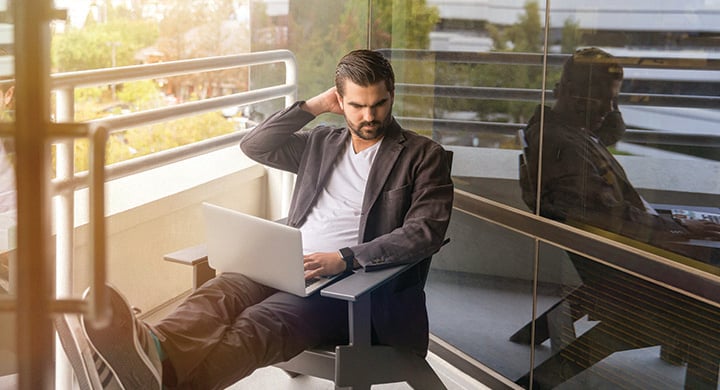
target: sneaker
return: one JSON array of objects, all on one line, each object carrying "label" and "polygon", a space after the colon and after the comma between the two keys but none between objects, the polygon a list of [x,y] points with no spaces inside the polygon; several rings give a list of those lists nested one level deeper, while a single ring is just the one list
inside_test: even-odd
[{"label": "sneaker", "polygon": [[[150,335],[148,326],[136,318],[130,306],[124,297],[115,288],[107,285],[112,315],[110,323],[106,328],[96,328],[83,316],[82,320],[83,330],[98,353],[107,364],[125,389],[161,389],[161,375],[162,365],[155,345]],[[84,292],[86,297],[89,289]]]},{"label": "sneaker", "polygon": [[92,346],[82,330],[81,320],[79,315],[72,313],[56,315],[54,321],[55,327],[65,354],[74,372],[78,387],[82,389],[123,390],[114,373],[95,350]]}]

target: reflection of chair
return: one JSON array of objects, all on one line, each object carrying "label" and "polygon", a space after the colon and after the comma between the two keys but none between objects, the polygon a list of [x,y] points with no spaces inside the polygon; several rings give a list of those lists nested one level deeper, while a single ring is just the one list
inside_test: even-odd
[{"label": "reflection of chair", "polygon": [[[662,349],[661,356],[666,360],[677,362],[687,362],[685,389],[717,389],[720,358],[720,316],[714,307],[617,269],[569,252],[571,259],[584,284],[564,298],[564,303],[573,309],[565,315],[571,316],[570,326],[579,313],[587,313],[599,322],[577,338],[568,338],[557,348],[552,349],[557,352],[533,369],[533,389],[553,388],[616,352],[659,345]],[[516,381],[522,385],[529,386],[529,373]],[[649,374],[648,378],[632,378],[637,383],[653,380]],[[647,388],[661,386],[648,384]],[[542,316],[553,316],[547,312]]]},{"label": "reflection of chair", "polygon": [[[582,281],[580,286],[570,291],[556,304],[535,319],[535,345],[540,344],[550,338],[553,355],[533,369],[533,389],[553,388],[616,352],[661,345],[661,359],[676,364],[687,362],[685,388],[716,390],[720,357],[720,317],[714,308],[643,279],[587,258],[568,252],[571,260]],[[528,169],[524,131],[520,130],[517,135],[523,151],[519,160],[519,174],[528,178],[520,185],[533,186],[536,181],[531,179],[538,174]],[[599,323],[576,338],[574,322],[585,315]],[[533,320],[511,336],[510,341],[530,343]],[[609,232],[597,231],[609,238],[648,250],[657,249]],[[517,380],[518,384],[529,385],[529,373]],[[545,208],[542,215],[553,215],[552,210]],[[664,257],[672,258],[677,254],[663,253]],[[523,199],[529,204],[535,204],[535,199]],[[533,188],[522,188],[533,192]]]},{"label": "reflection of chair", "polygon": [[[582,285],[570,291],[560,300],[539,316],[535,321],[535,337],[534,344],[539,345],[550,338],[552,351],[556,352],[575,338],[574,322],[586,314],[579,311],[577,307],[571,304],[576,301],[575,296],[583,293]],[[518,171],[521,185],[531,185],[535,182],[532,178],[536,175],[530,171],[527,154],[528,143],[523,129],[518,129],[517,134],[517,139],[521,152],[518,156]],[[520,329],[510,337],[510,341],[527,344],[531,343],[532,320]],[[525,199],[526,195],[535,194],[535,188],[523,188],[523,196],[525,203],[534,204],[535,199]]]},{"label": "reflection of chair", "polygon": [[[398,382],[407,381],[414,389],[445,389],[444,385],[424,358],[411,352],[380,345],[371,345],[372,328],[371,319],[370,293],[404,272],[419,272],[426,277],[429,270],[430,258],[414,264],[399,266],[371,272],[358,271],[321,291],[321,295],[347,301],[350,329],[350,345],[335,346],[330,349],[321,349],[307,350],[289,361],[276,365],[292,376],[303,374],[333,380],[337,387],[349,387],[355,389],[369,389],[371,384]],[[208,266],[205,246],[201,245],[172,253],[165,256],[165,260],[192,265],[194,270],[194,288],[198,287],[215,272]]]}]

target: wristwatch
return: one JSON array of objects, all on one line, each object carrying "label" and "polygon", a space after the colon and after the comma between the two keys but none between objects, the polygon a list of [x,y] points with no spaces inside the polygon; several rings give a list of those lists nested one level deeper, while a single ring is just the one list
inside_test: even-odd
[{"label": "wristwatch", "polygon": [[354,267],[354,254],[352,250],[348,247],[344,247],[339,250],[342,260],[346,263],[346,267],[345,272],[348,273],[353,271]]}]

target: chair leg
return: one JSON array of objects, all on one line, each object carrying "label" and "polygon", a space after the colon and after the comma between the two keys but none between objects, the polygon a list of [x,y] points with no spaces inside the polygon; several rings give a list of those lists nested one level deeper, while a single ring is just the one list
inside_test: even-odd
[{"label": "chair leg", "polygon": [[415,390],[446,390],[446,387],[439,377],[429,364],[423,359],[422,363],[415,372],[413,378],[406,382]]},{"label": "chair leg", "polygon": [[[561,384],[615,352],[647,347],[654,345],[644,340],[636,340],[625,338],[623,334],[618,334],[611,327],[602,322],[586,332],[559,352],[553,355],[533,369],[532,389],[536,390],[551,389]],[[528,373],[514,382],[526,388],[530,387],[530,373]]]},{"label": "chair leg", "polygon": [[290,371],[283,369],[282,370],[283,372],[291,378],[295,378],[301,375],[303,374],[301,374],[296,372]]}]

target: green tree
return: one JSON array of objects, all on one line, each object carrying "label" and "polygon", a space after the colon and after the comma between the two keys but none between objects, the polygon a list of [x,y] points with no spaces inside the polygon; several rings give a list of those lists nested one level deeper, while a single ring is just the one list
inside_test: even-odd
[{"label": "green tree", "polygon": [[[438,84],[449,85],[459,85],[483,87],[523,88],[541,88],[542,69],[538,66],[495,64],[438,64]],[[530,0],[524,6],[524,12],[515,24],[508,26],[502,26],[489,24],[486,28],[488,34],[493,40],[496,51],[539,53],[542,48],[543,27],[541,22],[538,3]],[[502,121],[524,123],[532,112],[535,103],[517,101],[439,98],[436,102],[435,114],[441,118],[447,111],[460,111],[475,112],[478,120],[493,121]]]},{"label": "green tree", "polygon": [[582,41],[583,34],[579,27],[579,22],[576,22],[569,18],[565,20],[562,31],[561,40],[561,53],[572,53],[579,47],[583,45],[583,39]]},{"label": "green tree", "polygon": [[62,34],[56,34],[53,38],[51,49],[51,53],[55,71],[60,72],[105,68],[135,64],[135,55],[137,51],[154,43],[158,36],[158,31],[155,23],[148,21],[125,19],[114,19],[104,23],[91,23],[83,28],[70,28]]},{"label": "green tree", "polygon": [[[108,141],[106,151],[106,164],[111,164],[121,161],[192,143],[199,140],[229,133],[235,130],[235,123],[222,117],[219,113],[211,112],[191,117],[136,128],[111,135]],[[75,144],[75,172],[88,170],[88,141],[79,139]]]},{"label": "green tree", "polygon": [[[165,3],[166,14],[160,24],[160,37],[157,44],[158,49],[163,53],[166,61],[207,57],[250,52],[249,28],[233,18],[235,14],[235,2],[231,0],[202,1],[170,0]],[[206,72],[169,78],[169,90],[182,100],[202,98],[216,96],[229,89],[233,92],[247,89],[247,71],[240,69],[226,71]]]},{"label": "green tree", "polygon": [[[439,20],[439,13],[436,7],[428,6],[426,0],[372,1],[372,15],[368,16],[368,5],[366,1],[356,0],[346,0],[329,2],[318,0],[291,1],[288,41],[288,48],[297,54],[298,71],[302,76],[299,81],[299,96],[312,96],[330,87],[333,83],[334,69],[340,57],[352,49],[368,48],[368,34],[370,34],[370,49],[392,48],[415,49],[427,49],[429,44],[429,34]],[[406,82],[426,81],[433,76],[433,70],[410,63],[401,63],[394,61],[397,79]],[[395,111],[400,112],[411,105],[398,102]],[[406,101],[419,98],[407,97]]]},{"label": "green tree", "polygon": [[132,82],[124,83],[121,88],[117,91],[117,98],[131,105],[136,109],[149,109],[159,106],[161,98],[161,94],[156,83],[151,80],[141,80]]}]

